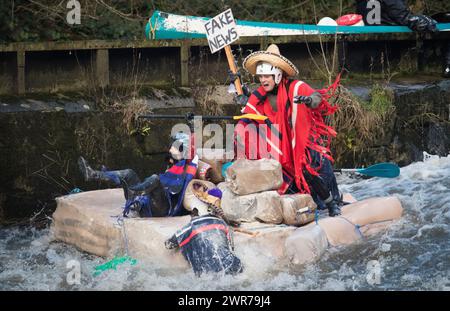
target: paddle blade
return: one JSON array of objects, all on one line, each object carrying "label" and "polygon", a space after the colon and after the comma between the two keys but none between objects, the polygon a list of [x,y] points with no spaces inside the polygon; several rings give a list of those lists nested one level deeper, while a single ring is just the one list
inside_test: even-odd
[{"label": "paddle blade", "polygon": [[357,172],[366,175],[376,177],[394,178],[400,175],[400,169],[397,164],[391,163],[379,163],[366,168],[357,169]]},{"label": "paddle blade", "polygon": [[263,121],[267,119],[268,117],[266,116],[254,114],[245,114],[238,116],[234,116],[233,119],[237,120],[245,118],[247,119],[258,120]]}]

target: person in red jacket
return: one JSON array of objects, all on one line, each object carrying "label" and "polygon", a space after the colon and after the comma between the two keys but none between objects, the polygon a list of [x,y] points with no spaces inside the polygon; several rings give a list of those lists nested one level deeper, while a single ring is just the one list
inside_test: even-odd
[{"label": "person in red jacket", "polygon": [[268,120],[260,121],[244,119],[237,124],[235,132],[237,157],[253,159],[266,158],[272,158],[277,160],[281,163],[285,182],[278,193],[310,193],[321,209],[327,208],[330,216],[340,215],[340,195],[331,164],[333,160],[329,147],[330,139],[337,134],[333,128],[327,125],[324,120],[324,116],[334,113],[338,107],[330,105],[327,100],[330,96],[327,92],[337,87],[338,79],[328,90],[315,90],[303,81],[290,79],[298,74],[298,69],[288,59],[281,55],[277,45],[271,44],[267,50],[254,52],[244,59],[243,66],[249,73],[258,77],[261,86],[251,94],[242,110],[243,114],[254,114],[267,116]]}]

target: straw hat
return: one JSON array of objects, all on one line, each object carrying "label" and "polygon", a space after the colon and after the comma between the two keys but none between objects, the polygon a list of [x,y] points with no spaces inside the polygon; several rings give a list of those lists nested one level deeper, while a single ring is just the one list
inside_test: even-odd
[{"label": "straw hat", "polygon": [[276,67],[280,68],[289,77],[297,75],[299,72],[295,65],[290,61],[286,58],[281,55],[278,46],[274,44],[271,44],[266,51],[260,51],[254,52],[245,58],[243,62],[243,66],[250,74],[255,75],[256,71],[257,64],[260,62],[266,62],[271,64]]}]

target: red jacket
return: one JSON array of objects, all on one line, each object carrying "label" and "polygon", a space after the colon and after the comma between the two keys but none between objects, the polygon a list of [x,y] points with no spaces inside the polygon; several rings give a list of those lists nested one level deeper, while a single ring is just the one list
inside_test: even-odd
[{"label": "red jacket", "polygon": [[[322,96],[322,101],[316,109],[310,109],[304,104],[293,104],[293,97],[299,95],[308,96],[316,91],[303,81],[283,79],[278,86],[277,99],[277,112],[274,112],[262,86],[253,92],[242,112],[267,116],[270,121],[241,120],[238,124],[235,131],[238,157],[244,156],[249,159],[274,158],[281,163],[284,173],[294,179],[299,190],[304,193],[310,193],[309,188],[303,176],[303,169],[307,169],[312,174],[317,175],[317,169],[310,166],[311,161],[308,149],[316,150],[328,159],[333,160],[329,148],[331,137],[336,135],[335,130],[324,123],[323,116],[332,114],[337,110],[337,106],[331,106],[327,100],[331,95],[327,94],[330,90],[334,91],[339,82],[339,77],[329,89],[317,90]],[[289,184],[285,184],[279,191],[283,194],[287,189]],[[256,137],[260,138],[255,142]],[[268,127],[273,124],[272,128]]]}]

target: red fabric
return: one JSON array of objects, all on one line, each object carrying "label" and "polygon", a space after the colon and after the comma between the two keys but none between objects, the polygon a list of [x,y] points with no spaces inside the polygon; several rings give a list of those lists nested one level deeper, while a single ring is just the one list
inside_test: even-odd
[{"label": "red fabric", "polygon": [[337,19],[336,22],[339,25],[346,26],[350,26],[355,24],[359,22],[363,19],[362,15],[356,14],[349,14],[342,16]]},{"label": "red fabric", "polygon": [[[271,139],[270,130],[267,132],[266,139],[278,147],[282,154],[275,152],[274,148],[269,149],[271,155],[278,153],[281,164],[285,173],[295,178],[296,184],[301,193],[311,193],[303,174],[303,169],[307,169],[312,174],[317,175],[318,168],[313,168],[310,164],[311,160],[308,152],[308,148],[317,151],[327,158],[333,161],[329,147],[330,143],[332,137],[336,136],[335,130],[325,124],[323,117],[334,113],[338,107],[329,105],[328,99],[333,95],[336,88],[339,83],[340,77],[338,76],[333,84],[328,89],[315,90],[305,83],[297,80],[292,81],[288,91],[286,88],[287,80],[284,78],[278,87],[277,100],[277,112],[273,111],[268,98],[262,104],[256,95],[252,94],[242,112],[255,114],[266,115],[273,124],[277,125],[282,137],[281,142],[275,139]],[[295,87],[299,83],[297,95],[309,96],[316,91],[322,95],[322,101],[316,109],[311,109],[302,104],[293,104],[293,99]],[[254,159],[252,152],[256,152],[249,147],[250,138],[244,136],[245,127],[241,121],[237,128],[236,136],[240,137],[241,141],[245,141],[245,157]],[[257,91],[263,96],[267,95],[261,86]],[[256,154],[258,159],[263,157],[259,151],[259,145]],[[284,184],[281,189],[283,193],[288,189]],[[286,110],[286,104],[288,97],[290,104]],[[262,124],[264,121],[255,121],[254,123]],[[289,120],[292,124],[293,128],[289,127]]]},{"label": "red fabric", "polygon": [[221,224],[211,224],[198,228],[197,230],[193,230],[188,237],[179,244],[180,247],[184,246],[185,244],[189,243],[190,240],[198,234],[206,231],[215,230],[220,230],[224,231],[227,235],[228,237],[229,231],[228,233],[228,228]]}]

